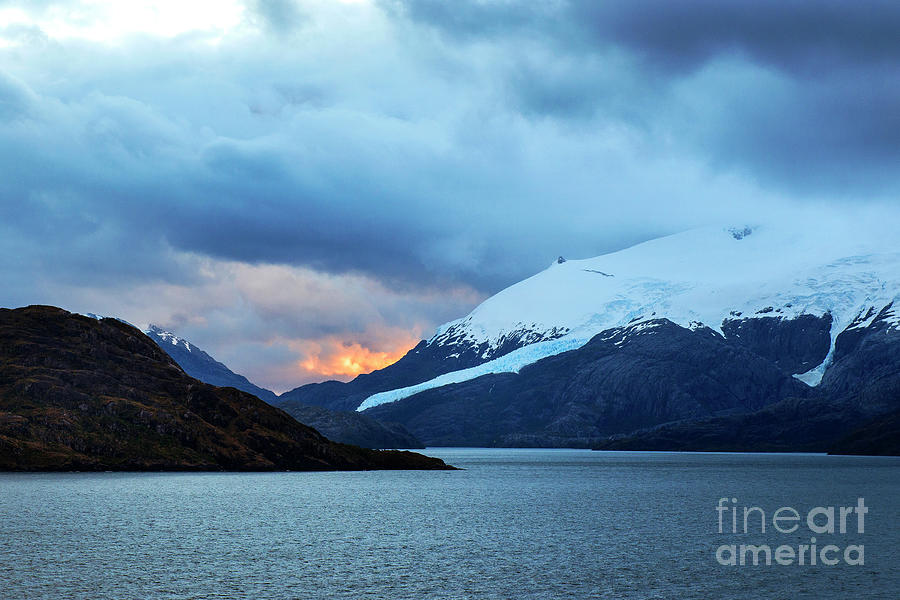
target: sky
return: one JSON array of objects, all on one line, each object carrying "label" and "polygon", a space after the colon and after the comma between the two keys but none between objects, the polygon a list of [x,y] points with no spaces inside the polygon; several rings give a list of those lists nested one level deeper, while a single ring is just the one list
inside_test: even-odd
[{"label": "sky", "polygon": [[752,223],[763,216],[802,222],[807,214],[879,214],[900,224],[900,4],[893,1],[546,0],[191,0],[0,0],[0,307],[46,304],[160,325],[190,340],[253,382],[279,392],[313,381],[348,378],[394,362],[442,323],[463,316],[488,296],[547,267],[557,256],[583,259],[695,226]]}]

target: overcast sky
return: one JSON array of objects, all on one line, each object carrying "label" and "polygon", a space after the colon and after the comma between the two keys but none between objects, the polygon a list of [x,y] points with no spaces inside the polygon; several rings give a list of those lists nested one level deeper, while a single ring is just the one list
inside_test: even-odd
[{"label": "overcast sky", "polygon": [[882,211],[895,220],[900,178],[900,4],[894,1],[680,0],[565,1],[463,0],[354,1],[226,0],[87,1],[0,0],[0,305],[50,304],[169,327],[260,385],[282,391],[303,383],[370,370],[397,358],[442,322],[462,316],[489,294],[545,268],[556,256],[589,257],[697,225],[753,222],[762,215],[796,219],[809,211]]}]

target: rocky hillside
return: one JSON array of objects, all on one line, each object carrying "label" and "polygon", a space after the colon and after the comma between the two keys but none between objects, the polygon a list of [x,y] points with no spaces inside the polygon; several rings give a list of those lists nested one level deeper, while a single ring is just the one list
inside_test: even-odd
[{"label": "rocky hillside", "polygon": [[218,388],[188,377],[175,362],[141,331],[114,319],[95,320],[51,307],[35,306],[12,310],[0,308],[0,470],[327,470],[356,469],[448,469],[442,461],[410,452],[374,451],[333,442],[256,397],[232,388]]},{"label": "rocky hillside", "polygon": [[863,315],[837,337],[831,366],[826,371],[820,385],[809,390],[806,400],[788,399],[759,410],[731,416],[672,422],[603,440],[596,445],[597,449],[618,450],[780,451],[812,451],[848,454],[900,454],[900,430],[898,416],[900,409],[900,330],[897,326],[893,308],[890,304],[882,310]]}]

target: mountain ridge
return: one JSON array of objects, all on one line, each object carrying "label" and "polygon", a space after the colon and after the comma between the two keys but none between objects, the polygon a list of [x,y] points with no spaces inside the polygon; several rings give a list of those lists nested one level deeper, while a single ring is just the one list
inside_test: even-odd
[{"label": "mountain ridge", "polygon": [[278,396],[272,391],[253,384],[245,377],[232,371],[224,364],[218,361],[206,352],[187,340],[178,336],[173,333],[154,324],[149,324],[143,332],[152,339],[183,368],[187,374],[206,383],[220,387],[232,387],[250,393],[271,404],[276,402]]}]

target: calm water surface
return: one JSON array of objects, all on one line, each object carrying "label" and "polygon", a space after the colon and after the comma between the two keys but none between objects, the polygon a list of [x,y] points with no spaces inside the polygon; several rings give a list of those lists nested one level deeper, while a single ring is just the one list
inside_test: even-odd
[{"label": "calm water surface", "polygon": [[[0,474],[0,598],[170,599],[443,598],[900,598],[900,459],[798,455],[607,453],[573,450],[429,449],[428,453],[467,470],[455,472],[280,473],[261,474]],[[720,566],[714,555],[720,544],[809,544],[810,532],[804,526],[794,534],[762,533],[754,522],[748,535],[733,535],[726,517],[726,534],[719,534],[715,507],[720,497],[738,497],[738,506],[759,506],[770,513],[784,505],[803,513],[816,506],[851,506],[862,496],[868,509],[864,534],[857,533],[855,516],[848,521],[848,534],[816,535],[819,546],[864,544],[865,565]]]}]

